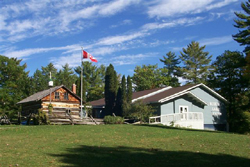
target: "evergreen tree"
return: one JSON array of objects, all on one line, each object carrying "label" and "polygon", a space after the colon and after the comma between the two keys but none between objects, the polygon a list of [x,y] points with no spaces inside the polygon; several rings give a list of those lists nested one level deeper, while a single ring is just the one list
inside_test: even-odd
[{"label": "evergreen tree", "polygon": [[63,65],[61,71],[60,69],[56,76],[57,80],[56,79],[55,85],[63,85],[70,89],[71,89],[72,86],[75,82],[76,84],[77,77],[74,73],[73,69],[69,67],[69,64],[65,64],[64,67]]},{"label": "evergreen tree", "polygon": [[170,77],[171,79],[170,80],[170,84],[168,85],[175,87],[179,86],[181,84],[178,81],[178,77],[180,77],[181,76],[179,68],[180,61],[178,57],[177,59],[175,54],[176,53],[174,53],[170,51],[170,52],[167,53],[165,57],[164,55],[162,60],[161,58],[160,61],[164,63],[165,66],[163,67],[166,68],[168,71],[166,75],[165,73],[165,75]]},{"label": "evergreen tree", "polygon": [[[92,62],[82,62],[83,72],[83,81],[84,79],[83,87],[85,87],[85,92],[83,93],[86,97],[86,101],[90,101],[97,100],[104,97],[104,88],[105,72],[105,68],[107,68],[103,65],[102,64],[99,68],[91,63]],[[77,87],[80,88],[80,84],[81,68],[79,65],[76,69],[75,67],[75,72],[77,73],[79,77]],[[80,91],[81,90],[77,91],[80,92]]]},{"label": "evergreen tree", "polygon": [[0,108],[0,115],[7,114],[10,119],[11,119],[16,116],[17,116],[18,111],[21,111],[20,105],[16,105],[18,104],[16,103],[25,98],[30,94],[29,89],[30,85],[30,81],[28,75],[29,72],[25,72],[26,66],[26,64],[22,65],[21,64],[22,59],[21,61],[16,58],[10,58],[0,55]]},{"label": "evergreen tree", "polygon": [[132,100],[132,92],[133,94],[132,89],[132,85],[131,78],[128,74],[127,79],[127,93],[126,91],[127,96],[126,99],[128,104],[131,104]]},{"label": "evergreen tree", "polygon": [[118,92],[117,93],[115,105],[114,112],[116,116],[122,116],[122,102],[123,104],[122,99],[122,90],[120,86],[118,89]]},{"label": "evergreen tree", "polygon": [[248,54],[250,50],[250,40],[249,35],[250,37],[250,30],[249,32],[250,26],[250,7],[250,0],[249,0],[244,3],[242,1],[241,6],[242,8],[245,13],[246,14],[240,13],[235,12],[235,15],[239,18],[234,20],[236,24],[234,26],[239,29],[241,29],[238,31],[240,32],[235,35],[233,35],[234,40],[241,44],[246,46],[244,52]]},{"label": "evergreen tree", "polygon": [[[245,96],[245,92],[248,85],[244,77],[243,76],[243,72],[245,64],[245,59],[243,55],[239,52],[234,51],[234,52],[229,51],[225,51],[223,54],[217,57],[215,63],[214,61],[212,65],[213,69],[209,82],[208,82],[210,87],[215,89],[215,90],[229,101],[227,111],[228,115],[228,119],[231,131],[238,131],[239,128],[241,123],[239,123],[243,120],[240,118],[242,113],[245,109],[245,105],[243,101]],[[249,104],[249,99],[247,103]]]},{"label": "evergreen tree", "polygon": [[111,64],[107,67],[106,71],[105,80],[105,115],[112,115],[112,114],[114,111],[115,101],[116,97],[117,85],[117,78],[116,73],[112,64]]},{"label": "evergreen tree", "polygon": [[46,80],[41,71],[37,69],[31,78],[31,85],[32,89],[31,90],[31,94],[32,94],[36,93],[45,89],[46,86],[47,88],[48,83],[45,83]]},{"label": "evergreen tree", "polygon": [[184,48],[183,47],[183,52],[179,52],[181,53],[181,56],[180,57],[184,65],[184,67],[180,68],[181,74],[182,72],[182,77],[187,80],[187,83],[195,83],[193,84],[202,83],[206,83],[207,78],[209,74],[209,71],[211,59],[212,56],[208,56],[209,54],[209,52],[204,52],[205,46],[202,46],[200,47],[198,42],[196,42],[192,41],[191,44],[188,45],[186,49]]}]

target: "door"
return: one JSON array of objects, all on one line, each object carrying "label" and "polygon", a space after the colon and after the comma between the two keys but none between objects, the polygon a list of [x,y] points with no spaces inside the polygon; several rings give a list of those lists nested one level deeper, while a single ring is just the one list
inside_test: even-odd
[{"label": "door", "polygon": [[187,119],[188,107],[189,106],[179,106],[179,113],[181,113],[181,119],[186,120]]}]

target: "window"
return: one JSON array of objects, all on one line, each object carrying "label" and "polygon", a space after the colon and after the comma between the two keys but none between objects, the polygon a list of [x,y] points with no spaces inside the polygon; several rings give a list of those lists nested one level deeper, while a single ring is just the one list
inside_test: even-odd
[{"label": "window", "polygon": [[68,100],[68,92],[65,92],[64,95],[64,100]]},{"label": "window", "polygon": [[60,99],[59,92],[55,92],[55,99]]}]

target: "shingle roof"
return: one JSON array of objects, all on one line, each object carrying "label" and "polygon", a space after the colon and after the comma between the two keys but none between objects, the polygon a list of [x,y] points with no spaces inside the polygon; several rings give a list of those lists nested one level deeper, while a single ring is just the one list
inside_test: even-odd
[{"label": "shingle roof", "polygon": [[80,97],[79,97],[75,94],[69,89],[64,86],[65,85],[59,85],[61,86],[56,86],[50,89],[44,90],[36,93],[24,99],[17,103],[18,104],[30,102],[34,101],[38,101],[50,94],[50,91],[53,92],[63,87],[64,88],[73,94],[76,98],[80,100]]},{"label": "shingle roof", "polygon": [[169,89],[166,90],[154,95],[144,99],[143,102],[148,103],[154,103],[159,101],[160,100],[175,94],[183,91],[196,85],[198,84],[189,84],[191,85],[187,85],[173,88]]},{"label": "shingle roof", "polygon": [[[221,99],[226,102],[226,99],[221,96],[217,93],[205,85],[203,84],[191,84],[187,85],[173,88],[169,87],[162,88],[158,88],[147,90],[142,91],[138,92],[134,92],[132,96],[132,101],[139,99],[143,100],[144,103],[161,103],[174,98],[184,95],[184,94],[189,96],[196,100],[197,101],[205,105],[206,105],[206,102],[205,102],[201,99],[189,91],[191,89],[201,86],[213,94]],[[91,105],[97,107],[104,106],[105,104],[105,99],[103,98],[98,100],[90,102]]]}]

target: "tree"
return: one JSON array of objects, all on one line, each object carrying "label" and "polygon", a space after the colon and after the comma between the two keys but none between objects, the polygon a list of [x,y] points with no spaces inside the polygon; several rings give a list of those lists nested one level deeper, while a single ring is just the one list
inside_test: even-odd
[{"label": "tree", "polygon": [[37,69],[31,78],[32,93],[35,93],[49,88],[48,83],[50,79],[50,71],[51,73],[52,79],[54,82],[54,84],[57,84],[57,77],[56,79],[57,74],[57,70],[52,63],[50,63],[45,67],[42,66],[42,71],[41,71]]},{"label": "tree", "polygon": [[246,46],[244,51],[247,55],[249,53],[250,49],[250,40],[249,35],[250,37],[250,30],[249,32],[250,26],[250,21],[249,23],[250,15],[250,0],[249,0],[244,3],[242,1],[241,6],[243,10],[246,14],[240,13],[235,12],[235,15],[239,18],[234,20],[236,24],[234,26],[239,29],[243,29],[238,31],[240,32],[234,35],[233,36],[234,40],[241,44]]},{"label": "tree", "polygon": [[175,87],[179,86],[181,84],[178,81],[178,77],[180,77],[181,76],[179,68],[180,61],[178,57],[177,59],[175,54],[176,53],[174,53],[170,51],[170,52],[167,53],[165,57],[164,55],[162,60],[161,58],[160,61],[164,63],[164,69],[165,67],[168,71],[167,74],[164,75],[171,77],[169,85]]},{"label": "tree", "polygon": [[17,112],[21,110],[20,106],[16,103],[26,97],[30,94],[29,90],[30,82],[28,75],[28,73],[30,73],[25,71],[26,67],[26,64],[21,65],[21,60],[16,59],[18,58],[10,58],[3,56],[0,55],[0,108],[0,115],[2,114],[6,114],[11,118],[12,118],[17,115]]},{"label": "tree", "polygon": [[132,89],[132,85],[131,78],[128,74],[127,79],[127,89],[126,96],[127,94],[126,101],[127,99],[127,104],[131,104],[132,100],[132,92],[133,94]]},{"label": "tree", "polygon": [[[91,101],[99,99],[104,97],[104,89],[105,71],[106,67],[103,65],[102,65],[99,67],[98,67],[94,65],[93,66],[91,62],[82,62],[83,72],[83,91],[84,89],[83,94],[84,95],[83,99],[86,98],[86,101]],[[81,86],[80,82],[81,72],[81,68],[79,65],[76,69],[75,67],[75,71],[78,75],[77,86],[77,91],[79,96],[81,95],[80,90]]]},{"label": "tree", "polygon": [[116,73],[112,64],[111,64],[107,67],[106,71],[105,80],[105,111],[106,115],[111,115],[114,111],[115,102],[117,89],[117,77]]},{"label": "tree", "polygon": [[69,67],[69,64],[65,64],[64,67],[63,65],[61,71],[60,69],[56,76],[57,79],[55,83],[57,84],[55,85],[63,85],[70,89],[71,89],[72,86],[75,82],[76,84],[77,77],[74,73],[73,69]]},{"label": "tree", "polygon": [[134,75],[132,78],[132,82],[136,85],[135,88],[136,91],[141,91],[149,89],[151,89],[167,85],[169,85],[170,79],[170,78],[171,77],[163,75],[169,71],[165,68],[161,68],[159,69],[157,64],[155,65],[147,65],[149,66],[144,65],[140,66],[136,66],[135,70],[134,71]]},{"label": "tree", "polygon": [[185,50],[185,48],[181,49],[184,51],[179,53],[181,53],[180,57],[184,65],[184,67],[180,68],[181,74],[182,72],[182,77],[187,80],[187,83],[195,83],[193,84],[202,83],[206,83],[207,77],[209,75],[209,71],[211,59],[212,56],[208,56],[209,54],[209,52],[204,52],[205,46],[202,46],[200,47],[198,42],[196,42],[192,41],[191,44],[189,44]]},{"label": "tree", "polygon": [[[246,88],[248,85],[244,77],[243,78],[243,74],[245,63],[245,59],[243,54],[239,52],[235,51],[233,52],[229,51],[225,51],[223,54],[217,57],[215,62],[212,63],[213,70],[211,74],[209,82],[208,82],[210,87],[214,88],[217,92],[227,99],[229,103],[228,106],[227,110],[229,123],[231,131],[237,131],[237,129],[239,129],[241,118],[242,113],[244,110],[244,106],[245,92]],[[249,99],[248,102],[246,103],[249,103]]]},{"label": "tree", "polygon": [[154,110],[153,110],[152,106],[148,105],[143,103],[143,101],[139,100],[137,101],[131,105],[128,117],[132,117],[137,119],[141,122],[139,123],[145,122],[149,122],[149,117],[153,115]]}]

